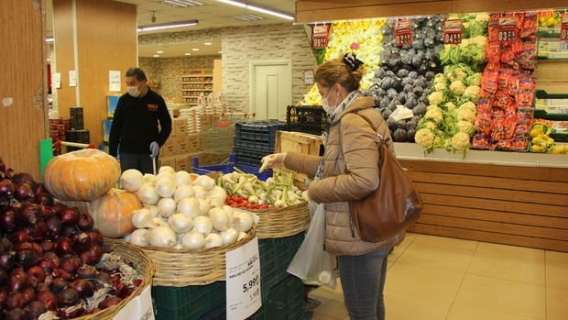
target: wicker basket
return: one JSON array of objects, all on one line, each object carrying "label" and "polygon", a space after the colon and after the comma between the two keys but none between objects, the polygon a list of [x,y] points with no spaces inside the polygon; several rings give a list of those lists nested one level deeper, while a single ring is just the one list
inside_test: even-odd
[{"label": "wicker basket", "polygon": [[121,311],[121,309],[133,299],[141,294],[147,287],[152,285],[152,278],[155,271],[155,267],[153,263],[145,253],[139,248],[125,241],[108,238],[104,238],[103,251],[106,252],[112,252],[120,256],[132,264],[133,267],[144,277],[144,281],[137,289],[133,291],[131,295],[121,301],[116,305],[96,313],[74,318],[74,320],[96,320],[111,319]]},{"label": "wicker basket", "polygon": [[259,239],[274,238],[281,238],[296,235],[306,230],[308,226],[310,218],[308,203],[307,202],[300,204],[280,209],[251,210],[261,218],[256,229],[256,234]]},{"label": "wicker basket", "polygon": [[218,281],[225,281],[226,269],[225,253],[234,249],[248,242],[255,237],[256,232],[256,228],[254,227],[247,233],[247,237],[227,247],[213,248],[197,251],[186,249],[180,249],[157,247],[143,247],[141,248],[151,259],[156,267],[153,284],[157,286],[182,287],[193,285],[206,285]]}]

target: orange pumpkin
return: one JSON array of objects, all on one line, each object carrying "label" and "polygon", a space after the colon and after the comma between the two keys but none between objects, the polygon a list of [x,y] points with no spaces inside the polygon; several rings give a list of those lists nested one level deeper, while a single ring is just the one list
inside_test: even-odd
[{"label": "orange pumpkin", "polygon": [[94,228],[98,229],[103,236],[111,238],[121,238],[133,232],[135,228],[132,223],[132,219],[133,211],[142,208],[142,204],[136,195],[127,191],[114,188],[111,188],[105,195],[89,203],[88,210],[94,221]]},{"label": "orange pumpkin", "polygon": [[117,184],[119,178],[121,173],[120,166],[117,160],[103,151],[96,149],[84,149],[67,153],[56,157],[49,161],[44,172],[44,184],[48,191],[57,198],[61,200],[91,201],[103,195]]}]

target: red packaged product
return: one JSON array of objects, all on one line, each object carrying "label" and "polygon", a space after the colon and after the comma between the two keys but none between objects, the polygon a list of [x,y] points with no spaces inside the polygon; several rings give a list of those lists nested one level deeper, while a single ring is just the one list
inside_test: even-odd
[{"label": "red packaged product", "polygon": [[476,149],[487,150],[491,149],[491,145],[489,136],[485,134],[481,133],[475,133],[472,139],[472,148]]}]

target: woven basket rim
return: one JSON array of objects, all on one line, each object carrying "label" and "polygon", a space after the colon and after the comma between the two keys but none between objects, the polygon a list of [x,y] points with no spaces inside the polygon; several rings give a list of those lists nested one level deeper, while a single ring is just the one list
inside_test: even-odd
[{"label": "woven basket rim", "polygon": [[[137,247],[123,240],[108,238],[104,238],[103,243],[103,252],[113,252],[118,249],[124,253],[128,257],[120,256],[132,265],[133,268],[140,272],[143,277],[144,281],[141,285],[132,292],[131,295],[121,301],[117,304],[109,308],[100,311],[94,314],[86,315],[72,319],[77,320],[97,320],[110,319],[119,313],[123,308],[126,305],[135,298],[139,296],[148,286],[152,286],[153,280],[153,276],[156,270],[155,265],[145,252]],[[135,259],[138,261],[130,261]]]}]

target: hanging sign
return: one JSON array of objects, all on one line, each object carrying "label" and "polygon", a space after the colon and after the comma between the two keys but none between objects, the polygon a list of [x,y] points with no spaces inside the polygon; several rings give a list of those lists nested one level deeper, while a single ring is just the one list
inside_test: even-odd
[{"label": "hanging sign", "polygon": [[395,45],[398,46],[408,45],[412,44],[413,39],[412,30],[412,24],[411,20],[405,19],[407,20],[399,20],[395,21],[394,26]]},{"label": "hanging sign", "polygon": [[246,319],[256,312],[261,306],[261,283],[260,264],[258,242],[258,238],[255,238],[240,247],[233,250],[225,254],[226,262],[226,300],[227,320],[239,320]]},{"label": "hanging sign", "polygon": [[323,49],[327,48],[329,40],[329,36],[330,26],[332,25],[326,24],[322,24],[318,25],[314,25],[312,28],[312,48],[315,49]]},{"label": "hanging sign", "polygon": [[459,19],[452,19],[448,20],[444,20],[443,33],[444,44],[461,44],[463,31],[462,30],[462,21]]},{"label": "hanging sign", "polygon": [[515,17],[501,17],[499,20],[498,38],[500,42],[505,43],[512,43],[516,39],[517,33],[517,26],[516,28],[517,20]]},{"label": "hanging sign", "polygon": [[560,39],[562,41],[568,41],[568,12],[566,12],[562,14],[561,20]]}]

